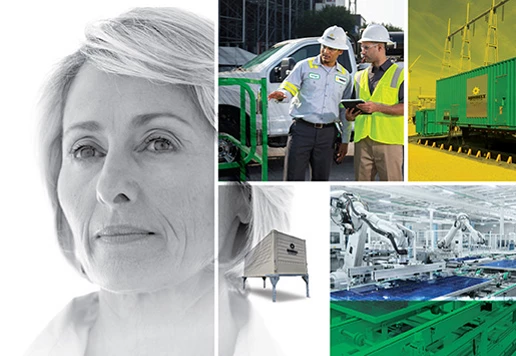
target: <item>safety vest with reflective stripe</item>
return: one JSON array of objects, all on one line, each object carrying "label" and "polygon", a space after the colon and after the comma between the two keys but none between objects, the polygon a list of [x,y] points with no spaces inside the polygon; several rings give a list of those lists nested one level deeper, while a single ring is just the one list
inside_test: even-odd
[{"label": "safety vest with reflective stripe", "polygon": [[[293,84],[286,80],[281,83],[279,89],[282,89],[287,90],[294,98],[298,93],[299,91],[297,87]],[[314,63],[314,59],[317,57],[307,58],[307,62],[310,69],[318,69],[319,67],[318,65]],[[337,64],[337,69],[340,73],[345,74],[346,74],[346,69],[341,65],[337,61],[336,66]]]},{"label": "safety vest with reflective stripe", "polygon": [[[404,116],[399,116],[389,115],[378,112],[375,112],[369,115],[360,115],[356,117],[354,128],[355,133],[354,139],[355,143],[369,136],[373,140],[381,143],[390,144],[404,144]],[[394,62],[384,74],[378,82],[372,95],[370,94],[368,72],[369,68],[356,73],[355,77],[356,93],[357,97],[365,101],[370,101],[388,105],[393,105],[399,103],[398,96],[399,89],[404,79],[404,70],[396,64]]]}]

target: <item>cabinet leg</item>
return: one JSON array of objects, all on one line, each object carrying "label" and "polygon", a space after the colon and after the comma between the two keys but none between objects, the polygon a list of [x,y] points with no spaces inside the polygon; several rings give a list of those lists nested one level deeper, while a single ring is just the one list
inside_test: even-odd
[{"label": "cabinet leg", "polygon": [[303,275],[302,277],[306,284],[306,296],[309,297],[309,278],[308,273],[307,275]]},{"label": "cabinet leg", "polygon": [[272,285],[273,286],[272,297],[273,302],[276,302],[276,286],[279,280],[279,277],[277,276],[271,276],[269,277]]}]

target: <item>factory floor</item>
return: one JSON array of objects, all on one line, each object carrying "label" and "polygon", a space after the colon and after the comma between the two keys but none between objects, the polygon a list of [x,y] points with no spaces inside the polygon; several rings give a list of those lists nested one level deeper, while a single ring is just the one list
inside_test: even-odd
[{"label": "factory floor", "polygon": [[516,182],[516,171],[515,164],[508,164],[504,162],[497,162],[493,160],[488,161],[471,157],[467,157],[463,154],[445,151],[439,149],[413,143],[408,144],[408,180],[411,181],[503,181],[511,181]]}]

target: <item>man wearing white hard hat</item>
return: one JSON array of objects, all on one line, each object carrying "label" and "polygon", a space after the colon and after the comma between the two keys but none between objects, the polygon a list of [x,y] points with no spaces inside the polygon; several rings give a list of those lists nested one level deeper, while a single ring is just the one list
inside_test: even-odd
[{"label": "man wearing white hard hat", "polygon": [[306,59],[298,62],[292,71],[277,90],[269,94],[268,99],[274,99],[279,101],[292,99],[290,105],[290,114],[293,120],[290,128],[285,159],[284,180],[293,181],[304,181],[306,170],[309,166],[311,170],[311,181],[329,181],[334,152],[333,146],[338,130],[337,126],[339,119],[342,123],[342,139],[337,156],[337,162],[341,162],[346,154],[352,125],[346,119],[346,112],[338,106],[343,98],[350,98],[353,90],[353,79],[343,66],[337,62],[338,56],[348,49],[347,37],[343,29],[337,26],[332,26],[325,30],[322,36],[318,41],[321,45],[320,54],[316,57]]},{"label": "man wearing white hard hat", "polygon": [[377,173],[381,181],[403,181],[402,171],[404,134],[404,73],[403,68],[392,62],[386,57],[386,45],[391,43],[388,31],[383,25],[371,24],[363,32],[360,40],[362,57],[372,65],[364,70],[357,72],[355,76],[355,91],[356,97],[366,102],[357,106],[359,110],[347,109],[346,114],[347,121],[355,121],[354,130],[355,153],[354,158],[355,180],[360,181],[375,181]]}]

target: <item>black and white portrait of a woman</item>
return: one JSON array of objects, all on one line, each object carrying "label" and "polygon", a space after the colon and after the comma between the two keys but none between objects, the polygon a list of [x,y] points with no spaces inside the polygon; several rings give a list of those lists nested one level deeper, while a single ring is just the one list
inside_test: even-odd
[{"label": "black and white portrait of a woman", "polygon": [[[288,185],[221,184],[217,182],[216,47],[217,2],[203,1],[188,3],[174,0],[164,4],[129,3],[110,5],[101,2],[78,4],[59,2],[14,5],[4,15],[1,66],[4,75],[2,99],[3,119],[2,223],[4,247],[1,252],[2,314],[2,355],[53,356],[132,355],[199,355],[240,356],[300,354],[298,350],[326,350],[326,330],[318,347],[315,334],[302,327],[305,319],[286,304],[304,306],[307,318],[323,325],[326,305],[316,299],[326,300],[326,287],[309,299],[304,296],[304,282],[299,283],[299,297],[295,292],[274,305],[266,297],[258,310],[248,290],[242,290],[241,277],[244,255],[272,229],[296,233],[317,246],[315,235],[326,236],[317,225],[303,226],[305,206],[310,205],[309,198],[298,198],[299,187]],[[303,346],[287,347],[281,339],[282,333],[304,335]],[[315,195],[324,207],[324,187]],[[313,260],[326,244],[313,248]],[[326,261],[319,260],[314,265],[326,266]]]}]

